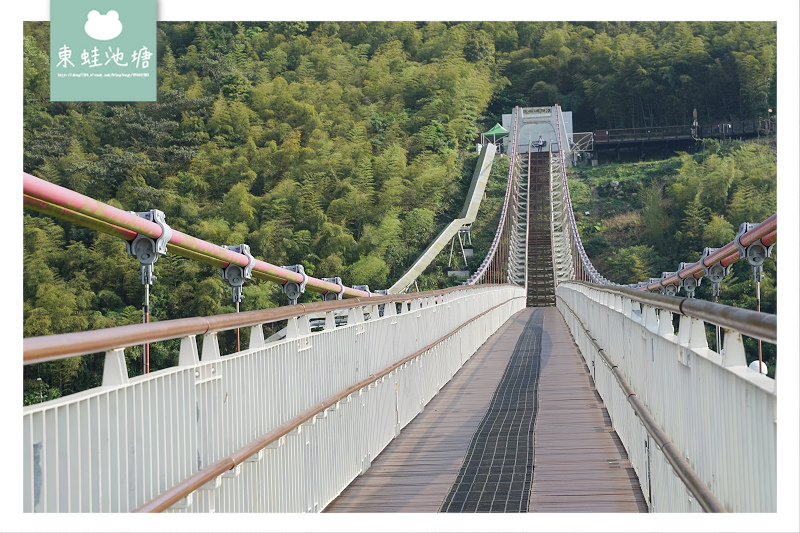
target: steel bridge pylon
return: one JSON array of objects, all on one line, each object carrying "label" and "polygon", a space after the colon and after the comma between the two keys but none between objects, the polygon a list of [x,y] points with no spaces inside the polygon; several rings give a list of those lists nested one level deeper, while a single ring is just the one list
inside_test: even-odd
[{"label": "steel bridge pylon", "polygon": [[567,116],[556,106],[514,109],[512,114],[502,116],[511,133],[505,147],[511,161],[506,194],[500,223],[489,253],[481,266],[466,284],[487,283],[512,283],[526,288],[528,306],[555,306],[555,289],[559,282],[583,277],[583,269],[578,260],[581,255],[576,247],[572,210],[566,180],[566,168],[571,152],[571,117]]}]

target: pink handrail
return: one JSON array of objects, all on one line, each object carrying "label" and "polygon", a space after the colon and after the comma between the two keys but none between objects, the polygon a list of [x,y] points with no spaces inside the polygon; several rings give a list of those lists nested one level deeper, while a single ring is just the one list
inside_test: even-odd
[{"label": "pink handrail", "polygon": [[[27,207],[99,230],[126,239],[132,238],[139,234],[155,239],[161,236],[162,228],[157,224],[125,211],[23,172],[23,185],[24,203]],[[224,268],[229,264],[234,264],[244,267],[248,266],[249,257],[173,229],[171,237],[168,242],[168,249],[179,255]],[[303,283],[303,275],[257,259],[252,270],[254,277],[282,284],[291,281]],[[321,293],[343,291],[342,296],[347,298],[370,297],[370,292],[337,285],[317,278],[308,277],[306,286],[308,290]]]}]

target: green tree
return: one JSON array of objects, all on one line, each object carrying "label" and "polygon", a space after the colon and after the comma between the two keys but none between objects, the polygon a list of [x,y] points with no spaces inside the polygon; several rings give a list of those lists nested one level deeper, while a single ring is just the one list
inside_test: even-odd
[{"label": "green tree", "polygon": [[737,227],[743,222],[757,223],[764,220],[774,213],[775,199],[762,194],[755,186],[750,183],[745,182],[740,184],[735,190],[732,196],[728,209],[728,216],[732,224]]},{"label": "green tree", "polygon": [[254,225],[256,218],[256,210],[254,206],[255,200],[254,196],[250,194],[246,184],[241,182],[236,184],[224,195],[222,205],[221,212],[223,219],[229,222],[242,222],[251,227]]},{"label": "green tree", "polygon": [[628,284],[648,281],[650,277],[655,277],[661,273],[657,271],[657,266],[662,261],[652,246],[641,244],[620,249],[612,253],[605,261],[604,275],[616,283],[623,284]]},{"label": "green tree", "polygon": [[389,272],[389,268],[385,261],[379,257],[372,255],[368,255],[360,259],[348,267],[343,278],[349,285],[358,284],[367,284],[372,290],[386,288],[386,283]]},{"label": "green tree", "polygon": [[671,220],[668,214],[662,192],[662,185],[656,182],[654,182],[642,190],[642,217],[644,224],[645,234],[650,242],[651,242],[660,250],[664,250],[668,245],[669,240],[667,238],[670,233]]},{"label": "green tree", "polygon": [[403,237],[406,244],[413,248],[421,248],[429,239],[433,235],[434,229],[434,213],[428,209],[422,208],[414,208],[405,217],[402,224],[403,230]]},{"label": "green tree", "polygon": [[712,156],[706,159],[703,165],[703,174],[698,193],[700,201],[713,212],[718,213],[724,213],[728,203],[729,191],[734,182],[741,178],[741,173],[737,167],[734,158],[727,158],[723,159],[713,154]]},{"label": "green tree", "polygon": [[681,229],[676,235],[682,245],[684,250],[701,250],[703,246],[703,235],[710,217],[710,210],[697,198],[689,204],[684,212],[681,222]]},{"label": "green tree", "polygon": [[725,245],[732,241],[736,235],[734,227],[721,215],[712,215],[711,219],[704,229],[702,238],[705,246],[712,247],[720,247]]}]

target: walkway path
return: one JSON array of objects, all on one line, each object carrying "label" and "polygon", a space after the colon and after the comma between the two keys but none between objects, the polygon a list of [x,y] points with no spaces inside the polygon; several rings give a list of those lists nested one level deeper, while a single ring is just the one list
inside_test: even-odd
[{"label": "walkway path", "polygon": [[355,481],[324,511],[329,512],[581,512],[644,512],[648,511],[623,447],[610,425],[608,415],[592,385],[591,378],[558,311],[554,307],[526,309],[516,314],[492,336],[427,406],[373,462],[369,470]]}]

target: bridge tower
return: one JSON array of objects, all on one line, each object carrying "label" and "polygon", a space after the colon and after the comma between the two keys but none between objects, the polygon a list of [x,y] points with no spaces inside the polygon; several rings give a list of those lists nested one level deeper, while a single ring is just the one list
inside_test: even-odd
[{"label": "bridge tower", "polygon": [[525,207],[520,211],[526,214],[525,236],[525,284],[527,292],[527,307],[555,306],[555,289],[558,282],[570,278],[571,254],[564,254],[559,233],[562,229],[560,166],[571,160],[570,156],[572,131],[571,113],[562,111],[558,106],[520,108],[517,115],[503,115],[503,121],[510,129],[516,119],[517,135],[505,141],[517,144],[513,147],[520,156],[522,171],[527,177],[520,180],[520,203]]}]

